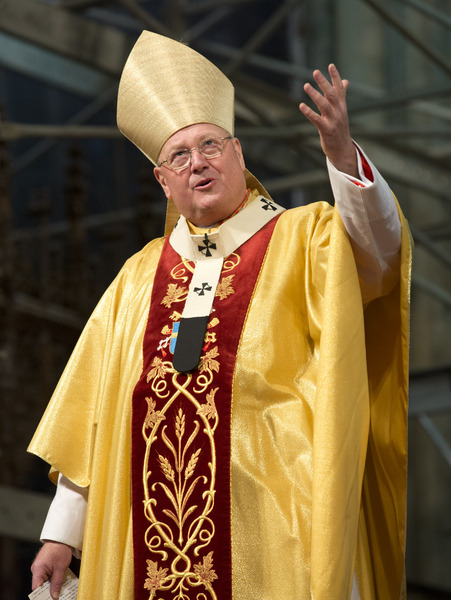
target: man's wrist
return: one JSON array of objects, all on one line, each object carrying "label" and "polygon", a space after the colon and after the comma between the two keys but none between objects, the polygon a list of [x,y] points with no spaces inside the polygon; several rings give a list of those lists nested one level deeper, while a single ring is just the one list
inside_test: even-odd
[{"label": "man's wrist", "polygon": [[70,550],[72,554],[75,558],[80,559],[82,554],[81,550],[63,541],[47,539],[42,539],[40,540],[43,545],[52,545],[50,544],[56,545],[65,546]]},{"label": "man's wrist", "polygon": [[328,153],[328,158],[331,164],[339,171],[350,176],[359,179],[358,159],[357,158],[356,147],[351,139],[350,142],[345,148],[333,153]]}]

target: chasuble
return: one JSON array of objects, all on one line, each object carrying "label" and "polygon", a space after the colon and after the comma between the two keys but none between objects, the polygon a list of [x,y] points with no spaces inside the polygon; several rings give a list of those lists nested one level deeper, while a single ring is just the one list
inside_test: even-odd
[{"label": "chasuble", "polygon": [[[171,361],[180,320],[194,266],[163,239],[155,240],[128,260],[96,308],[79,341],[29,448],[77,485],[90,487],[78,599],[133,599],[135,567],[138,598],[293,600],[342,600],[350,596],[353,574],[357,575],[362,600],[399,600],[404,590],[408,321],[410,257],[410,238],[404,222],[400,281],[390,293],[363,306],[352,250],[338,211],[323,202],[279,213],[257,229],[232,254],[224,256],[198,368],[190,374],[173,372]],[[170,378],[177,391],[171,416],[166,410]],[[141,425],[132,426],[133,401],[139,402]],[[135,463],[135,447],[135,436],[144,447]],[[155,278],[158,269],[164,269],[166,279]],[[234,217],[219,229],[227,232]],[[152,448],[158,448],[152,463],[149,458]]]}]

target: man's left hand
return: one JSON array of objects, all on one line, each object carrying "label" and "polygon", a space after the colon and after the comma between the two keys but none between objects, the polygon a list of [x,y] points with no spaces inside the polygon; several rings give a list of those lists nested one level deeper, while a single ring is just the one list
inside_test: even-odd
[{"label": "man's left hand", "polygon": [[333,165],[339,170],[355,177],[359,178],[356,153],[356,149],[350,135],[346,97],[346,93],[349,83],[346,79],[342,80],[336,66],[331,64],[328,69],[331,80],[330,82],[318,69],[314,71],[313,76],[321,91],[316,90],[310,83],[305,84],[304,89],[318,108],[320,115],[302,102],[299,107],[304,116],[316,127],[319,133],[323,151]]}]

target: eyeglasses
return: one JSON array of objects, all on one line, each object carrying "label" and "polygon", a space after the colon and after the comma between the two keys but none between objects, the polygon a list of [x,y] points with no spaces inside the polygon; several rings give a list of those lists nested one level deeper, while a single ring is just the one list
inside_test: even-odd
[{"label": "eyeglasses", "polygon": [[164,160],[157,165],[160,167],[164,164],[169,168],[173,170],[180,170],[189,166],[191,162],[192,153],[195,149],[206,158],[209,160],[222,154],[227,140],[233,139],[231,135],[226,137],[211,137],[201,142],[197,147],[190,149],[183,149],[177,150],[172,153]]}]

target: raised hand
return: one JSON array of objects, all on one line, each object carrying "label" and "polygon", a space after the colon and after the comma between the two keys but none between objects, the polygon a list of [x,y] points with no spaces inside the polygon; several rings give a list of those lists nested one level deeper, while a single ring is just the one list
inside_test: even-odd
[{"label": "raised hand", "polygon": [[316,105],[319,110],[319,114],[304,103],[300,104],[299,108],[304,115],[318,130],[323,151],[330,161],[337,169],[358,178],[358,168],[355,147],[350,136],[348,114],[346,100],[346,93],[349,83],[346,79],[342,80],[336,66],[331,64],[328,69],[331,82],[318,70],[314,71],[313,76],[321,92],[308,83],[304,85],[304,90]]}]

